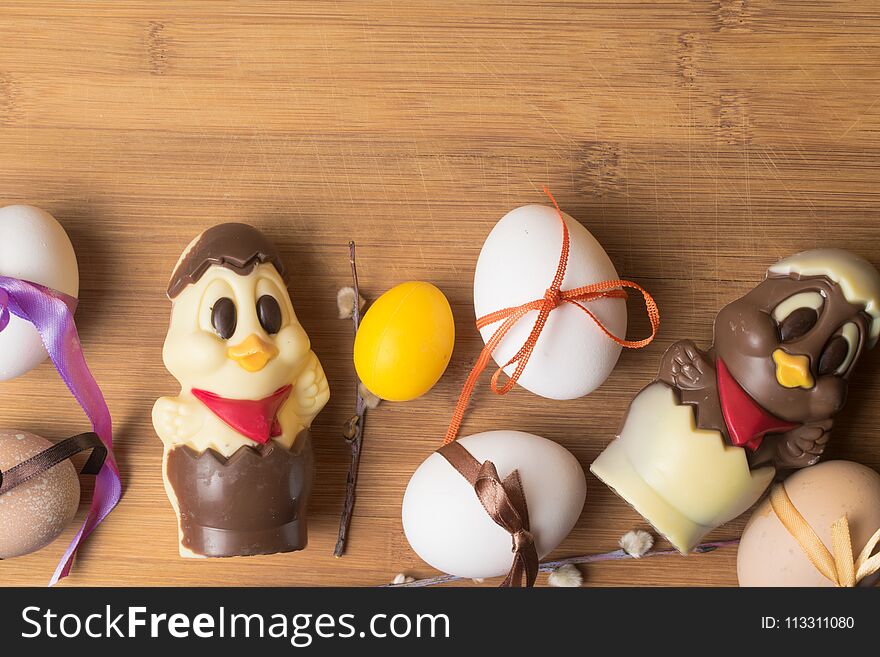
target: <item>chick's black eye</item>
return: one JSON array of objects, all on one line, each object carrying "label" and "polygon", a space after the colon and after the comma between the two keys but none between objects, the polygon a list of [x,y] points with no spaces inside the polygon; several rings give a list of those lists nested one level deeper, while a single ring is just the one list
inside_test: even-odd
[{"label": "chick's black eye", "polygon": [[215,302],[212,308],[211,317],[211,322],[217,334],[225,340],[229,339],[235,332],[237,321],[237,311],[234,302],[229,297],[222,297]]},{"label": "chick's black eye", "polygon": [[818,320],[818,315],[817,311],[811,308],[804,307],[796,309],[792,312],[784,319],[779,323],[779,331],[780,337],[783,342],[787,342],[804,336],[815,326]]},{"label": "chick's black eye", "polygon": [[824,375],[835,373],[845,361],[849,351],[849,344],[845,338],[841,335],[837,335],[831,339],[825,347],[820,357],[818,373]]},{"label": "chick's black eye", "polygon": [[277,333],[280,330],[282,321],[281,310],[277,300],[270,295],[263,295],[258,300],[256,305],[257,309],[257,313],[260,323],[269,335]]}]

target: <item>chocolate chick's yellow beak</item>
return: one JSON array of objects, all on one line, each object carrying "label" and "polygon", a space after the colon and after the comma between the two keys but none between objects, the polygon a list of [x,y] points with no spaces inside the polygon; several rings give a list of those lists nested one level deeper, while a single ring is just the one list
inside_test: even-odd
[{"label": "chocolate chick's yellow beak", "polygon": [[809,389],[813,387],[815,382],[811,373],[809,356],[801,355],[793,355],[777,348],[772,355],[773,360],[776,365],[776,378],[780,385],[787,388],[800,388]]},{"label": "chocolate chick's yellow beak", "polygon": [[245,340],[238,344],[227,349],[227,357],[235,361],[244,369],[249,372],[256,372],[260,370],[277,355],[278,351],[275,346],[262,340],[257,334],[251,334]]}]

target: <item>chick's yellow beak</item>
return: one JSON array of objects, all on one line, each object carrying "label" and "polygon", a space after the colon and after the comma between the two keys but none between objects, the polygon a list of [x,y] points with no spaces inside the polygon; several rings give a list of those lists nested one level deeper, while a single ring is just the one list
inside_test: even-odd
[{"label": "chick's yellow beak", "polygon": [[256,372],[260,370],[279,353],[277,348],[273,345],[264,341],[257,334],[251,334],[245,340],[238,344],[227,349],[227,357],[235,361],[244,369],[249,372]]},{"label": "chick's yellow beak", "polygon": [[776,378],[780,385],[787,388],[800,388],[809,389],[813,387],[815,382],[810,371],[810,364],[809,357],[802,355],[793,355],[786,352],[781,349],[777,349],[773,352],[772,357],[776,366]]}]

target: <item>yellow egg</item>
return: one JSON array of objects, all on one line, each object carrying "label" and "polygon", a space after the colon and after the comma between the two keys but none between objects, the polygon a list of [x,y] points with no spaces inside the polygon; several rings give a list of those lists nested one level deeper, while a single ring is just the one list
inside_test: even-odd
[{"label": "yellow egg", "polygon": [[354,344],[354,360],[357,374],[368,390],[383,399],[391,401],[407,401],[425,394],[440,378],[448,365],[453,349],[455,333],[453,316],[449,303],[441,291],[432,284],[424,282],[405,282],[391,289],[379,297],[368,310],[361,322]]}]

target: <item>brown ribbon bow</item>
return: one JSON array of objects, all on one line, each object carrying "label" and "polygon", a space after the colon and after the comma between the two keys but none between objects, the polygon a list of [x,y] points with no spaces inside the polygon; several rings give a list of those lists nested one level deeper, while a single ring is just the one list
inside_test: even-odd
[{"label": "brown ribbon bow", "polygon": [[512,540],[513,564],[501,587],[533,587],[537,576],[539,561],[533,537],[529,530],[528,510],[519,473],[516,469],[501,481],[494,463],[487,460],[481,464],[465,447],[456,441],[445,445],[437,451],[472,485],[479,500],[491,519],[511,535]]},{"label": "brown ribbon bow", "polygon": [[97,474],[103,464],[107,454],[107,448],[95,432],[87,432],[72,437],[59,442],[16,465],[4,472],[0,472],[0,495],[4,494],[17,486],[42,473],[74,455],[85,450],[91,449],[92,453],[82,470],[82,474]]}]

